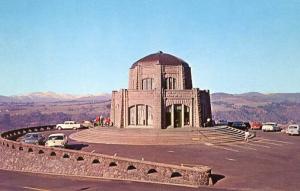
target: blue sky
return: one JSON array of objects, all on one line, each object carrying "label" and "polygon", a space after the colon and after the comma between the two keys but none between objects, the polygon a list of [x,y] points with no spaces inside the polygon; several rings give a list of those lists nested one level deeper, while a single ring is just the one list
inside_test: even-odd
[{"label": "blue sky", "polygon": [[105,1],[95,0],[68,1],[54,0],[49,1],[9,0],[0,0],[0,69],[1,73],[0,88],[0,95],[13,95],[41,91],[52,91],[62,93],[84,94],[89,93],[109,92],[123,88],[127,88],[128,70],[131,64],[142,57],[160,50],[177,56],[188,62],[192,69],[193,85],[202,89],[209,89],[213,92],[239,93],[253,91],[257,91],[265,93],[286,92],[300,92],[300,1],[284,0],[256,0],[243,1],[239,0],[195,0],[169,0],[146,1],[136,0]]}]

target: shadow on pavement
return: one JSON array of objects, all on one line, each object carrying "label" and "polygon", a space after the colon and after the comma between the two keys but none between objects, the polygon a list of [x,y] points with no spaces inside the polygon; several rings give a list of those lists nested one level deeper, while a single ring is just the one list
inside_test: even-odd
[{"label": "shadow on pavement", "polygon": [[219,181],[225,178],[225,176],[223,175],[215,174],[211,174],[211,177],[213,185],[217,183]]},{"label": "shadow on pavement", "polygon": [[69,144],[65,147],[68,149],[77,150],[81,150],[83,148],[89,146],[86,144]]},{"label": "shadow on pavement", "polygon": [[91,187],[86,187],[79,189],[79,191],[82,191],[87,190]]}]

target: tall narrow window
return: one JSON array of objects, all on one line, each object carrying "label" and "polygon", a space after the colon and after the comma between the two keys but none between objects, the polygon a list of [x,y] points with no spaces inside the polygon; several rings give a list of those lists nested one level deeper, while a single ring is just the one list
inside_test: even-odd
[{"label": "tall narrow window", "polygon": [[142,90],[152,90],[153,88],[153,79],[151,78],[145,78],[147,79],[143,79],[142,82]]},{"label": "tall narrow window", "polygon": [[129,108],[129,125],[135,125],[136,123],[136,113],[135,108],[136,110],[135,106],[133,106]]},{"label": "tall narrow window", "polygon": [[138,121],[138,125],[146,125],[146,111],[145,107],[146,109],[145,105],[138,105],[137,108],[138,118],[137,123]]},{"label": "tall narrow window", "polygon": [[168,89],[176,89],[176,79],[171,77],[169,77],[165,79],[165,88]]}]

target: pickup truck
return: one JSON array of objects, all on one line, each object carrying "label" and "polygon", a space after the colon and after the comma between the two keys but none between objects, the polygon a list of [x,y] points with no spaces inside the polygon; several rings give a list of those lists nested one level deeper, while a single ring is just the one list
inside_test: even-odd
[{"label": "pickup truck", "polygon": [[73,129],[75,130],[81,128],[81,124],[78,124],[74,121],[66,121],[62,124],[58,124],[56,125],[56,129],[60,130],[65,129]]}]

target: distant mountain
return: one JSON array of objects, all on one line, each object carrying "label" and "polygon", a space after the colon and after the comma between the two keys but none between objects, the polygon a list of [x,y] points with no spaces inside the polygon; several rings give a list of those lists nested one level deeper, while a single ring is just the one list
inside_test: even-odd
[{"label": "distant mountain", "polygon": [[35,92],[28,94],[24,95],[8,96],[0,96],[0,102],[49,102],[68,101],[76,101],[93,100],[100,101],[105,100],[109,100],[111,96],[110,94],[102,93],[104,94],[99,94],[91,95],[93,94],[83,95],[63,94],[61,94],[53,92]]}]

